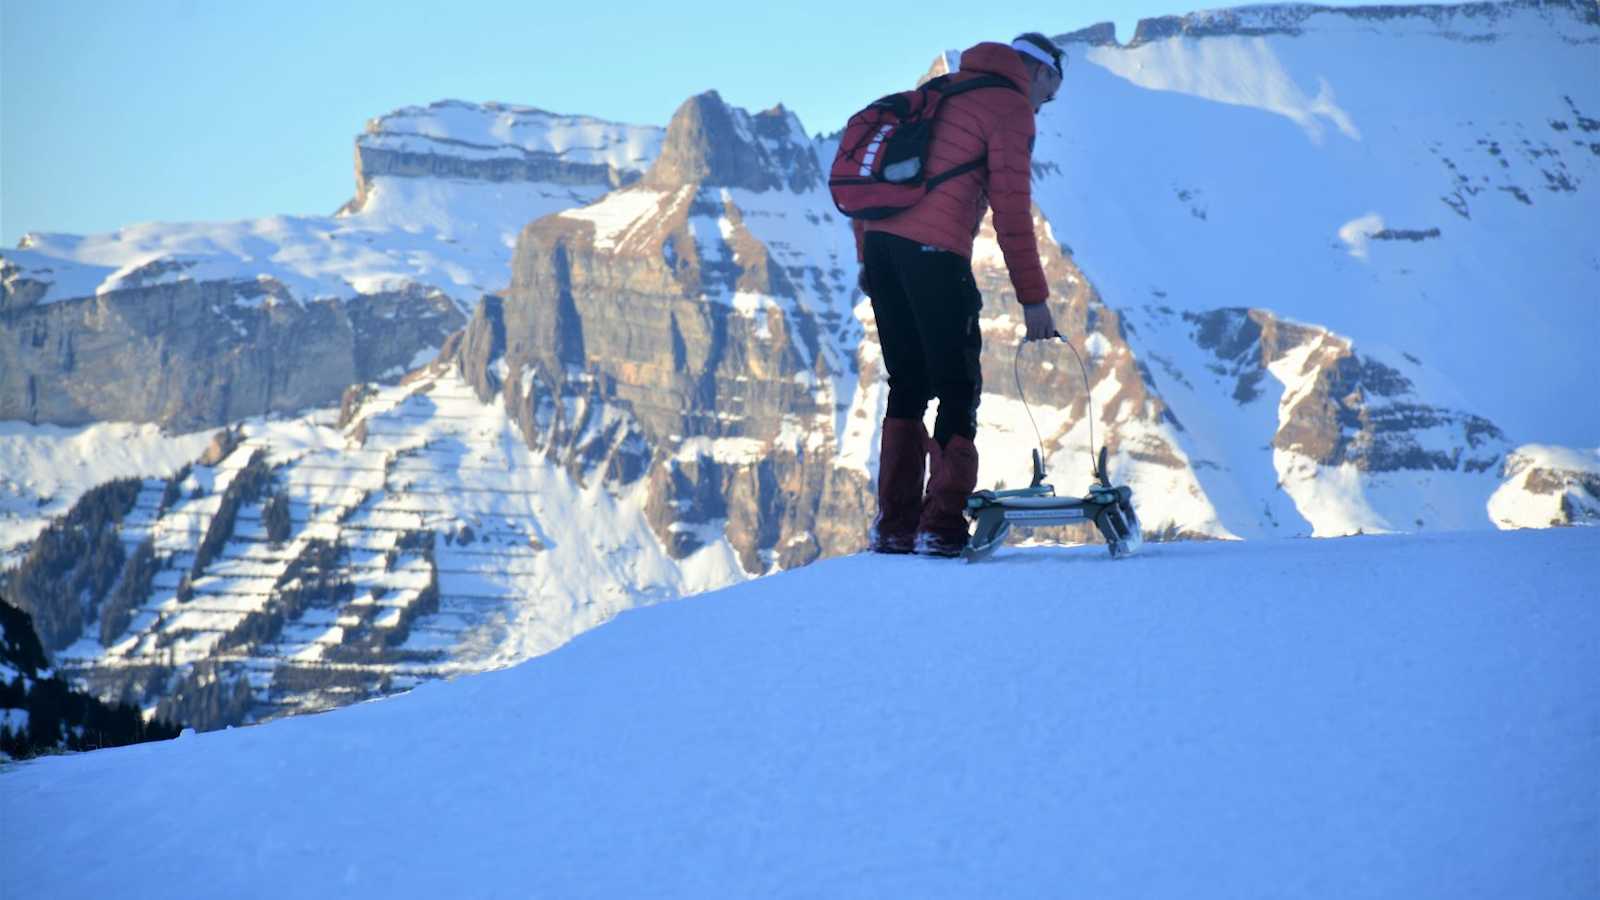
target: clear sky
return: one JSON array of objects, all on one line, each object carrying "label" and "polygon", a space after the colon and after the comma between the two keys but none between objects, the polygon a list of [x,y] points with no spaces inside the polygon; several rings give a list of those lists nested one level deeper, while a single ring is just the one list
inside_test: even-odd
[{"label": "clear sky", "polygon": [[425,0],[240,0],[0,0],[0,245],[11,247],[26,231],[100,232],[143,221],[229,220],[275,214],[328,214],[353,195],[353,140],[368,119],[400,107],[447,98],[516,103],[632,123],[665,125],[681,101],[708,88],[753,111],[783,101],[812,133],[836,130],[852,110],[920,75],[938,51],[1033,30],[1056,34],[1111,20],[1124,41],[1142,17],[1188,12],[1181,0],[1008,0],[927,0],[901,5],[848,0],[819,0],[793,5],[707,0],[674,3],[468,0],[447,4]]}]

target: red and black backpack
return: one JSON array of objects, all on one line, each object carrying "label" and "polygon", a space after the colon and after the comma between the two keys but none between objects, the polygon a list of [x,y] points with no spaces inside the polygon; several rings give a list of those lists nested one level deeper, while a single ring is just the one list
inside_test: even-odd
[{"label": "red and black backpack", "polygon": [[1013,81],[998,75],[981,75],[956,81],[949,74],[932,79],[917,89],[884,96],[849,118],[830,171],[829,186],[835,205],[846,217],[868,220],[885,218],[910,208],[941,183],[984,165],[984,156],[929,177],[926,168],[934,121],[942,102],[952,96],[972,90],[995,87],[1018,90]]}]

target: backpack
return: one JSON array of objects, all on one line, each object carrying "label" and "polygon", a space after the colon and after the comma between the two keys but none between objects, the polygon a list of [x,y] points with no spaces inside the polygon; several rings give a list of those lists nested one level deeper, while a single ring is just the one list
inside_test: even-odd
[{"label": "backpack", "polygon": [[935,118],[943,101],[954,95],[993,86],[1018,90],[1015,84],[1000,75],[982,75],[957,81],[948,74],[932,79],[917,89],[884,96],[852,116],[845,127],[830,173],[829,187],[837,209],[848,218],[870,220],[886,218],[912,207],[939,184],[984,165],[986,155],[930,177],[925,171]]}]

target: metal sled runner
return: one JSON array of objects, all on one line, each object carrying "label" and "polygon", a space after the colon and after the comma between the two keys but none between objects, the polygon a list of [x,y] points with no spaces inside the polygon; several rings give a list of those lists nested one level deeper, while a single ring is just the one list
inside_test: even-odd
[{"label": "metal sled runner", "polygon": [[[967,562],[976,562],[989,556],[1004,540],[1013,524],[1031,527],[1092,522],[1104,538],[1112,557],[1119,558],[1133,554],[1142,546],[1143,538],[1140,524],[1133,506],[1131,489],[1124,485],[1113,486],[1107,474],[1107,449],[1102,445],[1097,456],[1093,455],[1093,409],[1090,403],[1090,448],[1094,480],[1084,498],[1058,497],[1053,486],[1046,482],[1041,448],[1032,453],[1033,475],[1031,484],[1025,488],[1005,490],[981,490],[969,495],[965,512],[975,523],[974,531],[962,553]],[[1087,371],[1078,357],[1087,396],[1089,389]],[[1020,373],[1014,360],[1018,394],[1022,396]],[[1055,337],[1065,343],[1078,356],[1076,349],[1057,333]],[[1017,361],[1022,350],[1019,343]]]},{"label": "metal sled runner", "polygon": [[969,496],[966,513],[977,523],[963,555],[970,563],[983,559],[1004,541],[1013,523],[1031,527],[1093,522],[1104,538],[1113,559],[1130,555],[1142,547],[1142,531],[1132,501],[1132,490],[1126,486],[1112,486],[1104,474],[1106,453],[1103,447],[1099,457],[1099,478],[1083,498],[1057,497],[1053,486],[1043,481],[1044,470],[1038,451],[1034,451],[1034,481],[1028,488],[995,491],[983,490]]}]

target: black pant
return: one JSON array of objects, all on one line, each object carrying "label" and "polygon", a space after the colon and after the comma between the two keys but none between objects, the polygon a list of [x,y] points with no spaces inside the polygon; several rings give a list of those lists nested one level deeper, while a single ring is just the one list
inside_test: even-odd
[{"label": "black pant", "polygon": [[955,434],[974,439],[981,386],[979,313],[982,301],[968,258],[887,233],[867,232],[863,247],[865,275],[889,378],[888,417],[921,420],[931,399],[939,398],[934,437],[943,446]]}]

